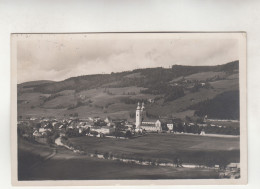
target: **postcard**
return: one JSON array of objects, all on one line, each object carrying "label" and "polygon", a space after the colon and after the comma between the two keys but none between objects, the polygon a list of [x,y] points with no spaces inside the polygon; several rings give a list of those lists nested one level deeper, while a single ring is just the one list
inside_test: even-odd
[{"label": "postcard", "polygon": [[246,33],[242,32],[223,33],[219,32],[204,33],[180,32],[143,32],[135,33],[125,33],[93,33],[33,34],[27,33],[11,35],[11,69],[12,73],[11,92],[11,125],[12,181],[13,185],[117,185],[143,185],[210,184],[214,185],[229,184],[247,184],[247,138]]}]

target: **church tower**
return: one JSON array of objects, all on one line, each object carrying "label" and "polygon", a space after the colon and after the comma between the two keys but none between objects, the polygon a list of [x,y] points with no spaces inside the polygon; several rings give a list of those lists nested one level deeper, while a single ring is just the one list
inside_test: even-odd
[{"label": "church tower", "polygon": [[142,119],[142,112],[139,101],[137,106],[136,113],[136,128],[139,129],[141,125]]},{"label": "church tower", "polygon": [[146,112],[144,103],[143,101],[141,109],[142,115],[142,121],[146,119]]}]

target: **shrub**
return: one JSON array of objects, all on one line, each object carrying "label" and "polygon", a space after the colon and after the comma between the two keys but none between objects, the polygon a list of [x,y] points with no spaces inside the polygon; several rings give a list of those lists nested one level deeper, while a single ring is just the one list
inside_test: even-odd
[{"label": "shrub", "polygon": [[109,157],[109,153],[107,152],[105,153],[103,154],[105,155],[103,155],[105,159],[108,159]]}]

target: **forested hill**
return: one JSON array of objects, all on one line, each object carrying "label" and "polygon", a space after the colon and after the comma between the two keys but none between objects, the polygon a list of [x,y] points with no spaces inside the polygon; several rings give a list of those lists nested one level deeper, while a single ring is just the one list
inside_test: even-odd
[{"label": "forested hill", "polygon": [[172,68],[163,68],[159,67],[155,68],[137,69],[136,70],[117,73],[89,75],[74,77],[58,82],[53,82],[39,83],[37,87],[35,84],[27,85],[27,87],[34,87],[34,92],[51,93],[56,93],[65,90],[74,90],[78,91],[100,87],[104,86],[113,87],[126,87],[131,86],[146,87],[150,87],[156,85],[163,85],[168,82],[176,78],[202,72],[224,72],[231,73],[238,70],[239,63],[238,61],[234,61],[223,65],[211,66],[191,66],[173,65]]},{"label": "forested hill", "polygon": [[[186,115],[193,116],[203,116],[209,112],[209,118],[239,119],[239,93],[239,61],[234,61],[229,63],[215,66],[190,66],[174,65],[170,68],[161,68],[163,67],[139,69],[117,73],[105,74],[87,75],[69,78],[65,80],[57,82],[51,81],[36,81],[23,83],[18,85],[18,108],[21,108],[23,114],[28,114],[32,115],[36,112],[44,114],[52,114],[69,115],[76,113],[85,117],[87,112],[93,116],[110,116],[130,119],[134,119],[134,113],[136,104],[139,100],[145,102],[147,109],[147,113],[150,118],[157,118],[164,115],[185,117]],[[225,104],[231,99],[228,98],[235,98],[234,103],[225,109]],[[225,93],[232,91],[232,93]]]}]

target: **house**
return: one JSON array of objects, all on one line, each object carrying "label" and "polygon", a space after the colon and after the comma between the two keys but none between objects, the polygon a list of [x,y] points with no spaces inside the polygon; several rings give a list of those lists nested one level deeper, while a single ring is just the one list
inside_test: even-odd
[{"label": "house", "polygon": [[74,129],[72,128],[77,128],[77,124],[78,125],[77,121],[73,120],[72,122],[70,119],[70,121],[67,128]]},{"label": "house", "polygon": [[204,130],[202,130],[200,134],[201,135],[205,135],[206,134]]},{"label": "house", "polygon": [[31,117],[30,120],[33,121],[37,120],[37,118],[35,117]]},{"label": "house", "polygon": [[91,127],[93,127],[93,123],[87,122],[86,122],[84,127],[86,128]]},{"label": "house", "polygon": [[48,118],[45,118],[41,121],[46,122],[50,121],[49,120]]},{"label": "house", "polygon": [[107,126],[111,127],[115,126],[115,124],[111,122],[109,122],[108,124],[107,122]]},{"label": "house", "polygon": [[125,125],[127,121],[126,119],[113,119],[112,122],[116,125]]},{"label": "house", "polygon": [[240,169],[240,163],[231,163],[227,165],[227,169],[232,170],[236,169]]},{"label": "house", "polygon": [[76,124],[76,128],[84,128],[86,123],[84,122],[80,122]]},{"label": "house", "polygon": [[196,124],[200,127],[206,127],[208,125],[203,123],[203,124],[198,123],[200,124]]},{"label": "house", "polygon": [[149,104],[150,103],[154,103],[154,99],[148,99]]},{"label": "house", "polygon": [[66,131],[63,127],[60,131],[60,136],[66,136]]},{"label": "house", "polygon": [[109,117],[105,117],[107,118],[104,120],[104,122],[109,123],[111,122],[111,119]]},{"label": "house", "polygon": [[55,127],[58,123],[59,122],[56,121],[52,122],[52,126]]},{"label": "house", "polygon": [[39,128],[39,132],[42,133],[46,132],[48,130],[45,128]]},{"label": "house", "polygon": [[38,137],[42,136],[42,135],[39,131],[35,130],[33,133],[33,136]]},{"label": "house", "polygon": [[115,128],[111,127],[103,126],[104,127],[94,126],[96,127],[92,127],[91,126],[90,131],[95,131],[99,133],[106,134],[110,134],[114,132],[115,132]]},{"label": "house", "polygon": [[19,125],[24,123],[24,121],[18,121],[17,124]]},{"label": "house", "polygon": [[101,118],[99,117],[94,117],[93,120],[93,122],[97,122],[101,120]]},{"label": "house", "polygon": [[114,126],[115,125],[112,120],[113,119],[108,118],[110,117],[105,117],[107,118],[104,120],[104,124],[105,122],[107,126]]},{"label": "house", "polygon": [[79,133],[80,135],[83,131],[83,129],[81,128],[79,128]]},{"label": "house", "polygon": [[167,123],[167,126],[168,130],[173,131],[174,125],[173,123]]},{"label": "house", "polygon": [[126,124],[125,126],[129,129],[135,128],[134,127],[134,125],[132,124]]},{"label": "house", "polygon": [[22,137],[25,138],[29,138],[29,134],[23,134]]}]

